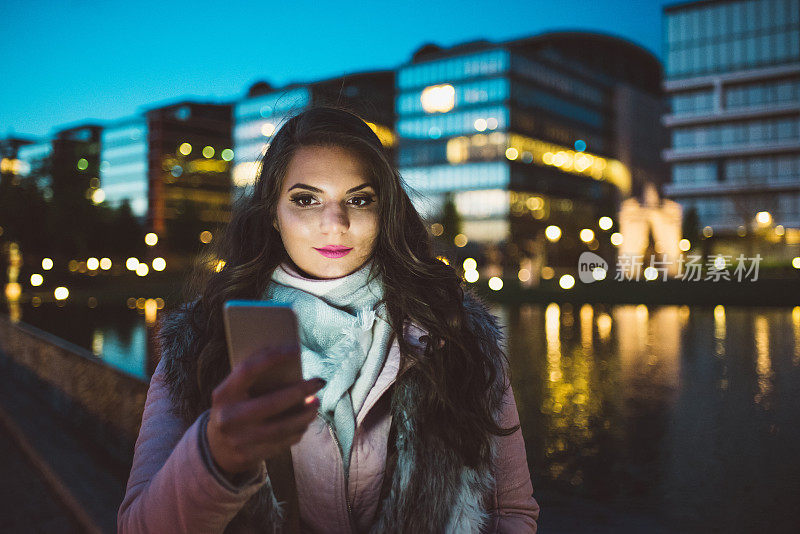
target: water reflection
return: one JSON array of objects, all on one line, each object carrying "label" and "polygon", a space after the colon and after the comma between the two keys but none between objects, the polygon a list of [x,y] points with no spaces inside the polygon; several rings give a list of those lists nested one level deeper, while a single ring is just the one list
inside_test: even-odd
[{"label": "water reflection", "polygon": [[794,531],[800,520],[796,497],[800,492],[800,433],[796,423],[800,418],[800,309],[754,309],[715,307],[581,305],[576,315],[572,304],[552,304],[543,307],[528,305],[507,312],[514,386],[535,487],[551,495],[555,492],[645,511],[680,531],[748,532],[769,525],[772,532]]}]

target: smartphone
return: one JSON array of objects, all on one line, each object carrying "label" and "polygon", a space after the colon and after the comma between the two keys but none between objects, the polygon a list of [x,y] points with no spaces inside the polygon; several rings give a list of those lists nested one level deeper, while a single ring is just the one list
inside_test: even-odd
[{"label": "smartphone", "polygon": [[[295,313],[289,304],[269,301],[247,300],[232,300],[225,303],[223,309],[224,326],[231,369],[260,350],[266,348],[277,348],[289,344],[299,347],[298,321]],[[298,356],[260,376],[248,392],[252,398],[268,392],[303,380],[301,361],[298,350]],[[302,404],[287,411],[294,412],[304,408]]]}]

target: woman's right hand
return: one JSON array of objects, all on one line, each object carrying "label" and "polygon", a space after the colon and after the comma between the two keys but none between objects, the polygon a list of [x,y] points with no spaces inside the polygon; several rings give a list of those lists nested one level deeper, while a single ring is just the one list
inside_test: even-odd
[{"label": "woman's right hand", "polygon": [[[315,416],[319,405],[318,397],[308,404],[303,401],[325,385],[321,379],[302,380],[256,397],[250,397],[247,392],[260,376],[271,369],[286,364],[289,360],[299,358],[299,347],[291,349],[267,349],[258,352],[235,367],[232,371],[212,392],[212,403],[206,431],[209,448],[214,460],[228,477],[257,470],[262,460],[272,457],[291,445],[298,442]],[[290,414],[281,413],[299,404],[303,407],[299,412]]]}]

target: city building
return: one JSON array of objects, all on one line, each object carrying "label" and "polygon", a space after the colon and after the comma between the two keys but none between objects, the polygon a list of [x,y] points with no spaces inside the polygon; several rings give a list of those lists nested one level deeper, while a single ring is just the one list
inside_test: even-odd
[{"label": "city building", "polygon": [[362,117],[378,135],[391,157],[394,157],[394,70],[384,70],[350,74],[326,80],[304,83],[292,83],[277,89],[265,82],[259,82],[251,86],[246,96],[234,105],[234,129],[233,134],[235,158],[233,177],[237,197],[246,192],[254,183],[259,162],[272,137],[289,118],[312,106],[319,105],[337,105],[350,110]]},{"label": "city building", "polygon": [[19,182],[20,178],[28,174],[29,168],[25,161],[19,158],[19,152],[20,148],[34,143],[32,140],[12,137],[0,139],[0,184],[6,184],[15,185]]},{"label": "city building", "polygon": [[518,277],[524,286],[565,273],[575,273],[580,253],[591,249],[613,264],[616,251],[610,237],[618,231],[617,214],[622,199],[643,194],[645,184],[665,182],[666,173],[659,156],[667,140],[658,122],[665,109],[661,91],[662,73],[660,63],[651,53],[627,41],[612,36],[578,32],[559,32],[499,43],[482,40],[445,48],[427,44],[416,52],[410,62],[398,68],[396,88],[398,163],[416,206],[428,220],[434,235],[444,235],[461,249],[460,256],[479,258],[484,276]]},{"label": "city building", "polygon": [[158,236],[161,252],[190,253],[201,243],[209,240],[202,236],[229,221],[231,186],[230,169],[233,156],[231,133],[231,106],[227,104],[210,104],[191,102],[180,102],[155,108],[107,125],[103,132],[102,159],[100,170],[101,198],[115,208],[127,201],[132,212],[144,222],[147,229]]},{"label": "city building", "polygon": [[662,154],[671,169],[671,180],[663,192],[684,207],[685,219],[693,221],[695,239],[702,241],[704,250],[730,256],[759,254],[784,263],[800,252],[800,0],[719,0],[673,4],[664,8],[666,71],[664,88],[671,102],[671,110],[662,118],[671,135],[671,144]]}]

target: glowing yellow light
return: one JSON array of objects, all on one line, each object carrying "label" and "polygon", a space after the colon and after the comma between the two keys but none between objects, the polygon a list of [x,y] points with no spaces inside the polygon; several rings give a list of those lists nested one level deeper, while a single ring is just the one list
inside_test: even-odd
[{"label": "glowing yellow light", "polygon": [[180,145],[179,150],[179,151],[182,155],[187,156],[191,153],[192,149],[192,145],[187,142],[185,142]]},{"label": "glowing yellow light", "polygon": [[271,122],[267,122],[262,125],[261,130],[261,134],[266,137],[270,136],[274,133],[275,129],[275,125]]},{"label": "glowing yellow light", "polygon": [[157,307],[159,310],[164,308],[165,304],[165,303],[164,299],[160,298],[161,297],[155,299]]},{"label": "glowing yellow light", "polygon": [[691,242],[687,239],[684,238],[679,241],[679,248],[680,250],[685,252],[691,249]]},{"label": "glowing yellow light", "polygon": [[479,272],[476,270],[469,270],[465,271],[464,276],[465,280],[470,283],[475,283],[479,278]]},{"label": "glowing yellow light", "polygon": [[439,223],[435,223],[431,225],[431,232],[434,236],[438,236],[442,235],[443,231],[443,225]]},{"label": "glowing yellow light", "polygon": [[450,265],[450,263],[449,259],[445,256],[439,255],[441,256],[437,256],[437,259],[446,265]]},{"label": "glowing yellow light", "polygon": [[503,282],[501,278],[497,277],[492,277],[488,280],[488,284],[489,288],[495,291],[501,290],[503,286]]},{"label": "glowing yellow light", "polygon": [[554,277],[555,273],[553,268],[549,266],[544,266],[541,270],[541,278],[546,280],[550,280]]},{"label": "glowing yellow light", "polygon": [[126,267],[128,270],[135,271],[138,265],[139,265],[139,261],[137,258],[133,257],[129,257],[126,261]]},{"label": "glowing yellow light", "polygon": [[597,267],[592,271],[592,275],[594,279],[599,281],[605,279],[607,274],[606,270],[601,267]]},{"label": "glowing yellow light", "polygon": [[644,275],[645,279],[649,281],[654,280],[658,277],[658,271],[654,267],[650,266],[644,270]]},{"label": "glowing yellow light", "polygon": [[792,266],[797,269],[800,269],[800,257],[794,257],[792,260]]},{"label": "glowing yellow light", "polygon": [[145,243],[149,246],[155,246],[158,241],[158,237],[156,233],[150,232],[145,235],[144,239]]},{"label": "glowing yellow light", "polygon": [[112,265],[112,261],[109,258],[105,257],[100,259],[100,268],[103,270],[107,270],[111,269]]},{"label": "glowing yellow light", "polygon": [[227,263],[223,260],[219,260],[216,264],[214,268],[215,272],[219,272],[223,269],[226,264]]},{"label": "glowing yellow light", "polygon": [[43,277],[41,274],[35,273],[30,276],[30,282],[32,286],[41,286],[43,282]]},{"label": "glowing yellow light", "polygon": [[775,231],[776,235],[781,236],[783,236],[785,233],[785,229],[783,225],[778,225],[775,227]]},{"label": "glowing yellow light", "polygon": [[756,214],[756,219],[759,224],[765,225],[770,223],[772,219],[772,217],[770,213],[766,211],[761,211]]},{"label": "glowing yellow light", "polygon": [[49,270],[53,268],[53,260],[49,258],[43,258],[41,263],[43,271],[44,270]]},{"label": "glowing yellow light", "polygon": [[579,235],[581,240],[586,243],[590,243],[594,238],[594,233],[591,229],[585,228],[580,231]]},{"label": "glowing yellow light", "polygon": [[454,107],[455,101],[455,90],[453,86],[449,84],[442,84],[427,87],[421,92],[420,100],[423,110],[428,113],[440,112],[442,113],[450,111]]},{"label": "glowing yellow light", "polygon": [[226,148],[221,152],[221,156],[224,161],[231,161],[234,157],[234,151],[228,148]]},{"label": "glowing yellow light", "polygon": [[156,271],[161,271],[165,270],[166,266],[166,262],[164,258],[160,257],[157,257],[152,260],[152,268]]},{"label": "glowing yellow light", "polygon": [[562,276],[559,280],[559,284],[562,289],[571,289],[575,284],[575,278],[571,275],[567,274]]},{"label": "glowing yellow light", "polygon": [[454,238],[454,244],[458,247],[463,247],[468,243],[468,239],[466,235],[462,233],[458,233]]},{"label": "glowing yellow light", "polygon": [[94,190],[91,196],[92,201],[94,204],[98,204],[102,203],[105,199],[106,196],[104,190],[99,188]]},{"label": "glowing yellow light", "polygon": [[562,234],[560,227],[553,225],[549,225],[545,230],[545,235],[548,240],[552,242],[555,242],[559,240]]},{"label": "glowing yellow light", "polygon": [[716,305],[714,309],[714,315],[715,319],[719,320],[723,320],[725,317],[725,309],[723,305]]},{"label": "glowing yellow light", "polygon": [[516,160],[519,154],[517,149],[512,147],[510,147],[505,151],[505,155],[507,159],[512,160]]},{"label": "glowing yellow light", "polygon": [[135,271],[137,275],[143,277],[147,275],[149,271],[149,266],[145,263],[141,262],[136,266]]},{"label": "glowing yellow light", "polygon": [[142,297],[139,298],[135,300],[135,307],[139,309],[144,309],[146,299]]},{"label": "glowing yellow light", "polygon": [[707,238],[713,236],[713,228],[710,226],[705,226],[702,232],[705,238],[706,237]]},{"label": "glowing yellow light", "polygon": [[22,291],[20,284],[15,282],[11,282],[6,284],[5,289],[5,294],[8,301],[17,301],[21,295]]},{"label": "glowing yellow light", "polygon": [[202,153],[203,156],[208,159],[212,158],[214,156],[215,152],[214,148],[210,146],[207,146],[203,148]]},{"label": "glowing yellow light", "polygon": [[726,266],[726,262],[724,257],[722,256],[717,256],[714,261],[714,265],[717,270],[721,270],[725,268]]},{"label": "glowing yellow light", "polygon": [[477,263],[475,259],[471,258],[466,258],[463,262],[462,266],[465,271],[474,270],[478,269],[477,268]]},{"label": "glowing yellow light", "polygon": [[474,126],[475,130],[480,131],[485,131],[487,127],[487,123],[486,119],[481,118],[474,120]]},{"label": "glowing yellow light", "polygon": [[78,262],[75,260],[70,260],[68,263],[68,269],[72,272],[76,271],[78,268]]},{"label": "glowing yellow light", "polygon": [[145,320],[146,324],[152,325],[155,323],[157,312],[157,302],[153,299],[146,299],[144,304]]},{"label": "glowing yellow light", "polygon": [[531,274],[529,270],[525,268],[523,268],[519,270],[517,274],[518,278],[521,282],[525,282],[529,280],[531,276]]},{"label": "glowing yellow light", "polygon": [[54,289],[54,296],[56,300],[64,300],[68,298],[69,294],[69,292],[67,288],[62,286],[60,286]]},{"label": "glowing yellow light", "polygon": [[86,170],[88,167],[88,161],[84,158],[80,158],[77,163],[77,168],[80,170]]},{"label": "glowing yellow light", "polygon": [[547,152],[543,154],[542,159],[544,163],[548,165],[552,165],[553,163],[553,159],[554,155],[550,152]]},{"label": "glowing yellow light", "polygon": [[202,243],[207,244],[211,242],[213,237],[212,233],[210,231],[204,230],[206,231],[201,232],[199,236],[199,239]]},{"label": "glowing yellow light", "polygon": [[613,225],[613,221],[610,217],[606,216],[604,216],[599,219],[598,223],[599,227],[603,230],[609,230]]},{"label": "glowing yellow light", "polygon": [[527,208],[531,210],[539,210],[543,208],[544,202],[542,198],[534,196],[535,197],[529,197],[525,202]]},{"label": "glowing yellow light", "polygon": [[100,267],[100,263],[98,259],[94,257],[91,257],[87,259],[86,263],[87,269],[92,270],[96,270]]},{"label": "glowing yellow light", "polygon": [[610,240],[613,246],[620,246],[623,242],[624,240],[622,234],[618,232],[614,232],[610,237]]}]

